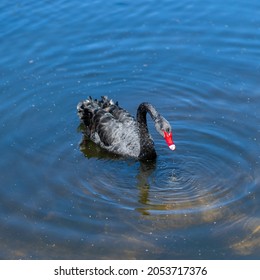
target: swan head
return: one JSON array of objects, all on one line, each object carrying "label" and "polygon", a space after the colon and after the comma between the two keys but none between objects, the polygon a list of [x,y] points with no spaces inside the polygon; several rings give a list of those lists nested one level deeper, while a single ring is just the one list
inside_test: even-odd
[{"label": "swan head", "polygon": [[172,138],[172,130],[171,126],[167,120],[164,117],[160,116],[155,120],[155,127],[158,132],[165,140],[168,146],[171,150],[175,150],[176,147]]}]

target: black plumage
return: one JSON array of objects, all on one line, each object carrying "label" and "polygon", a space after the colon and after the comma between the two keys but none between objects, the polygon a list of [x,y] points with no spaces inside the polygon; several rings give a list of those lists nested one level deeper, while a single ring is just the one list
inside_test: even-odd
[{"label": "black plumage", "polygon": [[[171,140],[171,127],[168,121],[159,114],[155,107],[148,103],[141,103],[138,108],[136,119],[132,116],[124,109],[119,106],[117,101],[116,104],[105,96],[98,100],[94,100],[90,97],[86,100],[79,103],[77,107],[79,117],[85,126],[85,133],[91,140],[103,148],[116,154],[133,157],[142,160],[147,160],[154,159],[156,155],[152,138],[148,130],[146,116],[148,112],[155,123],[155,126],[158,132],[165,138],[165,132]],[[174,151],[175,147],[173,142],[166,140],[170,148]]]}]

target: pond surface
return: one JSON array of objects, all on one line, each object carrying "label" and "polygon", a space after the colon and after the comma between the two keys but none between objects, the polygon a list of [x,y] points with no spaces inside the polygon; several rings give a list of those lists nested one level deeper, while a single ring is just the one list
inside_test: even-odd
[{"label": "pond surface", "polygon": [[[259,1],[226,0],[222,1],[64,1],[3,1],[0,5],[0,59],[1,63],[0,72],[0,150],[0,259],[260,259],[260,32]],[[152,102],[173,127],[176,151],[171,151],[156,131],[149,117],[148,124],[155,143],[158,156],[155,162],[141,163],[132,159],[122,159],[104,152],[83,136],[76,112],[76,104],[90,95],[96,98],[106,94],[135,116],[138,105],[144,101]]]}]

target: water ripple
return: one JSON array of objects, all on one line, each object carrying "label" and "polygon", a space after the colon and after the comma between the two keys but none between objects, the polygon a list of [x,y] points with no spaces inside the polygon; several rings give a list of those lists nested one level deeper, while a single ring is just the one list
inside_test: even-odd
[{"label": "water ripple", "polygon": [[[136,258],[217,258],[238,256],[259,257],[259,168],[260,164],[259,63],[260,38],[259,1],[229,1],[224,3],[213,1],[193,5],[189,1],[179,2],[167,0],[148,3],[104,1],[67,1],[45,2],[29,0],[18,4],[5,0],[0,3],[1,41],[0,105],[1,121],[1,175],[0,204],[2,258],[45,258],[56,257],[81,258],[127,257]],[[110,155],[86,140],[77,129],[79,122],[76,113],[76,103],[88,96],[108,95],[135,115],[138,104],[145,101],[152,102],[172,125],[177,151],[171,152],[153,128],[152,120],[148,120],[150,131],[153,136],[158,156],[157,161],[147,164]]]},{"label": "water ripple", "polygon": [[[146,166],[135,162],[106,160],[107,162],[97,162],[103,166],[103,170],[94,178],[88,180],[92,192],[99,193],[101,198],[109,202],[115,203],[119,208],[124,207],[135,209],[143,208],[145,212],[152,211],[155,215],[157,209],[159,214],[172,214],[205,211],[222,207],[240,200],[255,188],[254,177],[251,170],[252,160],[244,149],[242,144],[231,141],[224,132],[223,125],[221,128],[221,133],[211,128],[196,127],[196,129],[189,127],[188,133],[193,136],[188,138],[186,124],[185,129],[179,126],[176,130],[177,137],[184,139],[177,142],[177,150],[173,153],[167,150],[162,140],[156,138],[157,148],[159,155],[157,162],[150,166]],[[89,168],[99,168],[96,166],[91,167],[91,163]],[[120,174],[114,171],[120,169]],[[142,206],[137,204],[141,202]]]}]

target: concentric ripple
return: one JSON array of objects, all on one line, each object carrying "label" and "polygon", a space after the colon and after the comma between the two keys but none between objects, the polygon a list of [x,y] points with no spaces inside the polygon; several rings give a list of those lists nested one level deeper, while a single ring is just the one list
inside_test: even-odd
[{"label": "concentric ripple", "polygon": [[[224,139],[218,139],[210,134],[211,140],[205,143],[209,135],[204,135],[199,132],[196,132],[200,138],[200,142],[194,143],[185,143],[179,145],[179,152],[171,163],[160,162],[156,174],[157,180],[153,180],[154,186],[150,192],[148,208],[151,210],[158,209],[168,211],[186,213],[186,212],[205,211],[212,209],[221,207],[240,199],[249,192],[253,182],[253,178],[250,172],[250,164],[241,156],[235,159],[230,156],[230,153],[242,154],[238,146],[231,145]],[[227,147],[233,148],[233,151],[227,151]],[[217,147],[215,142],[218,142]]]},{"label": "concentric ripple", "polygon": [[172,125],[176,144],[176,151],[172,152],[166,146],[163,139],[154,131],[152,122],[149,118],[148,125],[153,136],[158,156],[156,162],[148,164],[118,158],[113,160],[110,155],[97,151],[89,156],[90,151],[95,150],[88,141],[82,151],[89,157],[99,157],[99,161],[94,160],[87,162],[91,173],[100,170],[99,175],[88,179],[88,184],[85,188],[90,188],[90,192],[99,193],[101,198],[121,208],[137,210],[143,214],[176,215],[180,214],[208,212],[228,207],[233,203],[241,201],[253,191],[256,186],[255,175],[252,167],[256,162],[258,156],[254,153],[256,141],[247,137],[254,132],[254,115],[247,114],[246,116],[241,115],[243,102],[237,104],[236,108],[230,108],[228,103],[222,103],[229,93],[213,88],[213,100],[210,104],[207,100],[210,93],[194,88],[193,93],[183,90],[186,86],[184,81],[178,85],[181,93],[175,97],[175,106],[167,105],[167,97],[171,105],[172,94],[165,95],[165,105],[159,109]]},{"label": "concentric ripple", "polygon": [[252,159],[248,153],[244,150],[243,145],[235,142],[228,131],[224,132],[225,128],[221,124],[221,131],[218,126],[202,127],[196,127],[194,123],[188,128],[177,124],[176,133],[181,140],[177,140],[177,148],[175,152],[168,150],[163,141],[156,137],[155,141],[159,156],[156,162],[148,164],[119,159],[115,160],[109,159],[95,162],[95,166],[91,166],[91,161],[89,168],[101,169],[99,175],[88,179],[91,192],[98,193],[101,198],[116,205],[120,208],[140,209],[157,214],[183,213],[205,211],[223,207],[240,199],[247,195],[255,186],[253,175],[251,171]]},{"label": "concentric ripple", "polygon": [[[259,85],[259,66],[260,34],[259,1],[236,1],[236,5],[229,1],[209,1],[195,5],[173,1],[147,1],[138,5],[134,2],[125,3],[117,1],[78,1],[77,5],[71,1],[22,1],[18,4],[5,0],[0,3],[1,37],[0,109],[1,117],[1,167],[0,182],[1,258],[47,259],[54,258],[83,259],[119,258],[126,259],[229,259],[243,257],[259,259],[260,144]],[[97,98],[106,94],[135,116],[137,106],[144,101],[151,102],[172,125],[176,149],[172,152],[156,132],[149,117],[149,130],[153,136],[158,157],[156,161],[148,163],[111,156],[85,139],[80,145],[82,134],[76,130],[79,124],[75,105],[89,95]]]}]

